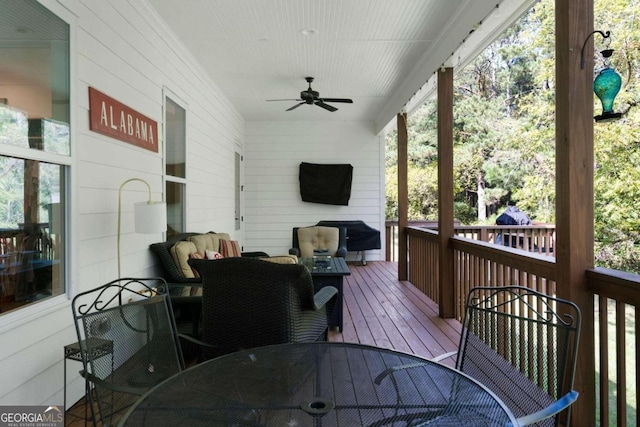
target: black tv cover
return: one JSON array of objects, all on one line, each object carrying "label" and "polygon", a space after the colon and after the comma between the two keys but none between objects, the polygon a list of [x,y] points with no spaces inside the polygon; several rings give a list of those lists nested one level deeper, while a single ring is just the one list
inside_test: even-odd
[{"label": "black tv cover", "polygon": [[350,198],[353,170],[352,164],[317,164],[302,162],[299,169],[300,192],[302,201],[316,203],[347,206]]}]

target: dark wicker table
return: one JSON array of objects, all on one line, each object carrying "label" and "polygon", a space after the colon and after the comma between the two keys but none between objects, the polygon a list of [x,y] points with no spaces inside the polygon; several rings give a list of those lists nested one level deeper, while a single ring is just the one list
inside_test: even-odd
[{"label": "dark wicker table", "polygon": [[351,274],[344,258],[340,257],[330,257],[323,261],[323,257],[315,257],[313,258],[300,258],[299,263],[306,266],[311,273],[314,285],[316,291],[326,286],[332,286],[338,289],[335,305],[329,320],[329,327],[337,327],[340,333],[343,329],[343,277]]},{"label": "dark wicker table", "polygon": [[440,364],[411,355],[375,347],[343,343],[299,343],[264,347],[229,354],[192,367],[158,385],[139,400],[121,420],[121,426],[293,426],[297,427],[310,426],[507,426],[516,423],[509,410],[485,387],[464,374]]}]

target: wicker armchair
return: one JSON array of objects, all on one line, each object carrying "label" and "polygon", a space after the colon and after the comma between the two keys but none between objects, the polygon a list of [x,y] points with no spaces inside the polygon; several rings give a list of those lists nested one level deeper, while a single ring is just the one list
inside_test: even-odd
[{"label": "wicker armchair", "polygon": [[341,227],[312,226],[308,227],[294,227],[292,237],[292,247],[288,252],[299,257],[311,257],[315,255],[320,254],[336,257],[346,257],[347,253],[347,244],[346,227]]},{"label": "wicker armchair", "polygon": [[328,328],[328,309],[334,302],[337,289],[331,286],[325,287],[315,293],[311,276],[306,267],[296,264],[276,264],[253,258],[237,257],[211,261],[195,259],[189,260],[190,265],[199,271],[203,284],[202,334],[200,339],[208,344],[218,346],[216,350],[204,348],[202,358],[207,359],[238,350],[268,345],[293,342],[306,342],[326,340]]}]

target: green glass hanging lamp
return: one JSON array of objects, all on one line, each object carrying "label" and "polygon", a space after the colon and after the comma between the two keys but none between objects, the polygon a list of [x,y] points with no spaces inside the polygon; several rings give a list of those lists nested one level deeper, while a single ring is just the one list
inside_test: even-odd
[{"label": "green glass hanging lamp", "polygon": [[[600,52],[603,58],[604,66],[597,74],[593,83],[593,88],[594,92],[601,102],[602,106],[602,114],[595,116],[594,118],[596,122],[605,122],[619,119],[623,114],[614,112],[613,107],[615,99],[620,90],[622,81],[621,76],[611,67],[610,62],[611,57],[614,51],[608,47]],[[610,31],[604,32],[597,30],[588,36],[583,45],[581,60],[581,68],[584,68],[584,50],[588,40],[591,35],[598,33],[610,43]]]},{"label": "green glass hanging lamp", "polygon": [[617,113],[613,111],[613,106],[615,98],[620,90],[622,81],[621,77],[610,65],[610,58],[614,49],[606,49],[600,52],[604,59],[604,68],[602,68],[594,79],[593,88],[596,95],[600,100],[602,105],[602,114],[594,117],[596,122],[609,121],[619,119],[623,113]]}]

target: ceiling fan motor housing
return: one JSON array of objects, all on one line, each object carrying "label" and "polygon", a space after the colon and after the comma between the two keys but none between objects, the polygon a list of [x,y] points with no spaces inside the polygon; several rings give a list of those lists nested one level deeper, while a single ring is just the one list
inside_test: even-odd
[{"label": "ceiling fan motor housing", "polygon": [[300,98],[303,100],[308,104],[312,104],[319,96],[319,92],[311,90],[305,90],[300,93]]}]

